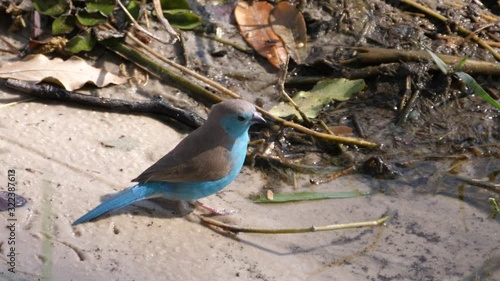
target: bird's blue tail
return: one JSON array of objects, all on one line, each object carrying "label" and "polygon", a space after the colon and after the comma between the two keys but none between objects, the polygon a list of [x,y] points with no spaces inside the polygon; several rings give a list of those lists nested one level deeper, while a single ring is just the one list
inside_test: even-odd
[{"label": "bird's blue tail", "polygon": [[76,225],[82,223],[87,222],[96,218],[106,213],[123,207],[132,203],[152,196],[156,193],[156,189],[150,187],[146,184],[138,184],[122,191],[111,198],[102,203],[86,214],[75,221],[72,225]]}]

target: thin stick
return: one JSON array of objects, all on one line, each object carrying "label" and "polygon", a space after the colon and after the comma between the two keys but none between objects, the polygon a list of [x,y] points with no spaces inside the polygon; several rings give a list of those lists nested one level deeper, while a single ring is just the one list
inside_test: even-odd
[{"label": "thin stick", "polygon": [[141,8],[143,13],[146,26],[147,29],[150,29],[151,27],[151,25],[148,14],[147,12],[144,12],[146,3],[147,0],[142,0],[142,3]]},{"label": "thin stick", "polygon": [[[375,64],[389,63],[405,61],[419,61],[432,59],[427,51],[413,51],[363,47],[351,47],[352,50],[358,51],[354,58],[340,61],[341,64],[349,64],[354,63],[370,65]],[[470,74],[491,75],[500,75],[500,69],[497,63],[467,59],[463,64],[463,57],[438,54],[436,55],[447,64],[451,66],[454,71],[462,71]],[[376,75],[382,72],[379,66],[372,70],[368,66],[362,69],[364,71],[363,75],[350,75],[356,77],[368,77],[365,75]]]},{"label": "thin stick", "polygon": [[334,135],[331,135],[327,133],[323,133],[312,130],[300,125],[293,122],[287,121],[279,117],[273,115],[263,109],[263,108],[256,106],[256,107],[261,114],[267,118],[271,119],[277,122],[282,124],[284,126],[292,128],[298,131],[317,138],[322,139],[326,141],[332,141],[341,143],[345,144],[356,145],[364,147],[370,147],[374,148],[379,146],[379,144],[373,142],[367,141],[357,138],[353,138]]},{"label": "thin stick", "polygon": [[468,184],[471,185],[486,189],[495,193],[500,194],[500,184],[496,184],[492,182],[484,181],[477,179],[456,175],[447,174],[447,177],[453,178]]},{"label": "thin stick", "polygon": [[142,42],[129,32],[125,32],[126,36],[152,55],[157,58],[175,68],[185,74],[189,75],[210,86],[224,94],[236,99],[241,98],[239,95],[229,90],[223,86],[195,72],[183,66],[172,61],[158,53]]},{"label": "thin stick", "polygon": [[121,2],[122,1],[117,1],[119,5],[124,12],[127,16],[132,22],[132,24],[131,25],[159,42],[164,43],[162,44],[167,44],[168,42],[156,36],[141,26],[133,17],[123,5]]},{"label": "thin stick", "polygon": [[214,36],[207,35],[200,33],[195,33],[196,36],[198,36],[212,40],[230,46],[239,51],[243,52],[247,54],[251,54],[253,51],[253,49],[249,48],[247,48],[236,43],[231,42]]},{"label": "thin stick", "polygon": [[99,42],[101,44],[119,55],[134,63],[148,72],[165,81],[168,81],[173,84],[179,89],[191,95],[195,93],[199,96],[203,97],[207,101],[212,102],[221,102],[223,99],[205,88],[191,81],[184,76],[177,72],[158,64],[158,62],[153,60],[151,57],[129,44],[118,42],[119,43],[112,42],[108,42],[107,39]]},{"label": "thin stick", "polygon": [[319,120],[319,123],[328,134],[334,135],[334,134],[331,130],[326,124],[323,120]]},{"label": "thin stick", "polygon": [[324,183],[329,182],[336,179],[346,175],[353,174],[355,171],[356,173],[357,168],[356,166],[352,166],[347,168],[336,172],[329,176],[325,178],[315,179],[311,178],[310,181],[311,184],[320,184]]},{"label": "thin stick", "polygon": [[0,105],[0,108],[4,108],[10,106],[16,105],[20,103],[31,101],[37,99],[35,98],[26,98],[28,99],[24,99],[17,101],[9,103],[3,104]]},{"label": "thin stick", "polygon": [[271,234],[291,234],[304,233],[324,231],[331,231],[364,227],[373,227],[378,226],[386,222],[389,216],[384,216],[379,219],[374,221],[356,222],[352,223],[340,224],[321,226],[313,226],[305,228],[295,228],[273,229],[269,229],[249,228],[226,224],[216,220],[202,216],[198,216],[203,222],[213,226],[216,226],[228,231],[236,233],[243,232],[248,233]]},{"label": "thin stick", "polygon": [[[465,34],[469,36],[481,46],[486,49],[490,51],[497,60],[500,60],[500,54],[497,53],[491,46],[487,44],[475,34],[461,25],[457,23],[457,27],[458,31]],[[405,3],[418,9],[425,13],[426,13],[436,18],[441,21],[446,22],[444,23],[449,22],[449,19],[434,11],[426,7],[411,0],[401,0],[401,2]]]},{"label": "thin stick", "polygon": [[[485,25],[471,32],[471,34],[470,34],[464,39],[469,40],[470,40],[471,36],[474,34],[478,34],[479,32],[492,26],[494,26],[498,23],[491,23],[486,25]],[[485,42],[486,44],[486,41]]]},{"label": "thin stick", "polygon": [[11,50],[4,49],[0,49],[2,51],[3,51],[18,55],[20,54],[19,50],[11,43],[2,36],[0,36],[0,40],[2,40],[10,49]]},{"label": "thin stick", "polygon": [[156,12],[157,17],[160,22],[165,28],[166,30],[174,39],[172,43],[174,43],[180,39],[178,34],[177,33],[172,27],[169,23],[167,19],[164,18],[162,9],[161,5],[160,0],[153,0],[154,6],[154,8]]},{"label": "thin stick", "polygon": [[365,135],[365,130],[364,130],[362,125],[361,122],[360,122],[357,114],[353,114],[352,117],[352,121],[355,128],[359,136],[364,139],[367,138],[366,133]]},{"label": "thin stick", "polygon": [[287,57],[285,64],[280,65],[280,68],[277,86],[278,92],[286,99],[288,103],[290,103],[299,114],[307,125],[307,126],[311,126],[313,124],[310,120],[305,114],[298,106],[295,102],[288,94],[285,90],[285,86],[284,86],[286,79],[290,56],[288,54]]},{"label": "thin stick", "polygon": [[412,94],[409,100],[406,104],[403,110],[396,123],[399,125],[406,123],[406,122],[416,103],[416,102],[420,95],[420,91],[419,89],[415,89],[415,90]]}]

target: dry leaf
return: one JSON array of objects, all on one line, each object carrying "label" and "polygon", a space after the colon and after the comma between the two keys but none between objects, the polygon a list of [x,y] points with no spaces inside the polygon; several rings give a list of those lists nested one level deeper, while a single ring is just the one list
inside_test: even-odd
[{"label": "dry leaf", "polygon": [[294,59],[296,63],[301,64],[306,59],[307,53],[307,32],[304,18],[298,9],[288,2],[284,1],[278,4],[273,10],[270,17],[270,23],[273,29],[282,39],[289,52],[290,56]]},{"label": "dry leaf", "polygon": [[253,1],[249,3],[245,1],[240,1],[236,7],[234,13],[235,18],[238,24],[241,33],[248,44],[262,56],[268,59],[271,64],[277,68],[286,63],[287,57],[288,55],[283,43],[279,37],[273,30],[269,23],[270,16],[273,6],[267,2]]},{"label": "dry leaf", "polygon": [[0,68],[0,78],[9,78],[37,83],[42,81],[55,83],[62,86],[66,89],[71,91],[82,87],[85,83],[89,82],[94,84],[99,87],[103,87],[109,84],[122,84],[126,82],[126,78],[114,75],[101,69],[95,68],[89,65],[81,58],[74,56],[65,61],[59,58],[49,59],[43,55],[29,55],[22,61],[4,64]]}]

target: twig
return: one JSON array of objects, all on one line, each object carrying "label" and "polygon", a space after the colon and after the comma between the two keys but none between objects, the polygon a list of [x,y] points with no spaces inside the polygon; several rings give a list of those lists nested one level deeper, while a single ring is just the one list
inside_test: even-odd
[{"label": "twig", "polygon": [[154,7],[156,14],[157,17],[160,22],[165,28],[166,30],[174,39],[172,43],[174,43],[179,40],[179,36],[169,23],[167,19],[164,18],[162,9],[161,5],[160,0],[153,0]]},{"label": "twig", "polygon": [[490,143],[488,144],[484,144],[477,146],[481,148],[490,147],[495,147],[500,148],[500,143]]},{"label": "twig", "polygon": [[[414,61],[431,60],[431,57],[427,51],[412,51],[389,49],[376,48],[358,47],[354,47],[350,49],[358,51],[353,59],[339,61],[343,64],[352,64],[354,63],[366,65],[398,62],[405,61]],[[489,75],[500,76],[500,67],[498,67],[498,63],[494,63],[468,59],[463,62],[463,57],[435,54],[455,71],[462,71],[471,74]]]},{"label": "twig", "polygon": [[292,234],[313,232],[326,231],[331,231],[364,227],[373,227],[381,225],[387,221],[388,216],[384,216],[379,219],[374,221],[356,222],[352,223],[340,224],[321,226],[313,226],[305,228],[295,228],[273,229],[266,229],[252,228],[240,227],[236,225],[231,225],[223,223],[217,220],[202,216],[199,216],[202,222],[206,223],[210,225],[215,226],[234,233],[238,233],[243,232],[247,233],[270,234]]},{"label": "twig", "polygon": [[310,120],[298,106],[285,90],[285,86],[284,86],[286,79],[289,62],[290,57],[288,54],[287,57],[285,64],[280,65],[280,68],[277,85],[278,92],[287,100],[287,102],[291,104],[294,108],[300,115],[304,121],[307,126],[309,127],[313,124]]},{"label": "twig", "polygon": [[[492,26],[494,26],[498,23],[489,23],[491,24],[487,24],[471,32],[465,39],[466,40],[470,40],[470,37],[475,34],[479,33],[479,32]],[[487,45],[487,41],[483,41],[486,43]]]},{"label": "twig", "polygon": [[266,194],[259,194],[254,196],[250,196],[250,198],[254,203],[265,204],[276,204],[293,202],[300,201],[322,200],[333,199],[342,199],[358,197],[363,196],[368,196],[372,194],[369,192],[352,191],[348,192],[304,192],[282,193],[273,193],[272,190],[268,189]]},{"label": "twig", "polygon": [[4,86],[13,89],[41,98],[73,102],[79,104],[87,105],[114,110],[120,112],[128,112],[151,113],[167,116],[176,120],[190,127],[196,128],[202,125],[205,120],[194,113],[173,106],[160,98],[154,99],[147,101],[131,101],[99,97],[68,91],[62,88],[46,84],[38,84],[30,83],[13,79],[0,79],[0,86]]},{"label": "twig", "polygon": [[399,109],[400,111],[404,109],[406,105],[410,95],[411,91],[411,81],[412,83],[411,77],[409,74],[407,77],[406,75],[405,91],[401,99]]},{"label": "twig", "polygon": [[183,76],[165,67],[160,65],[144,54],[137,49],[121,42],[104,40],[99,42],[99,43],[142,68],[150,73],[163,80],[171,83],[181,90],[191,95],[197,94],[199,96],[203,97],[211,103],[223,101],[221,98],[210,91],[190,81]]},{"label": "twig", "polygon": [[410,98],[407,103],[406,103],[404,108],[396,123],[398,125],[405,124],[416,102],[420,95],[420,89],[415,89],[412,93],[411,97]]},{"label": "twig", "polygon": [[279,123],[284,126],[292,128],[300,132],[304,133],[313,137],[327,141],[332,141],[345,144],[356,145],[363,147],[369,147],[374,148],[379,146],[379,144],[372,142],[363,140],[358,138],[354,138],[332,135],[327,133],[323,133],[312,130],[300,125],[293,122],[287,121],[279,117],[273,115],[263,109],[263,108],[256,106],[256,107],[261,114],[267,118]]},{"label": "twig", "polygon": [[338,171],[327,177],[326,178],[316,179],[311,178],[310,181],[311,184],[320,184],[324,183],[329,182],[336,179],[346,175],[353,174],[355,171],[356,173],[357,168],[356,166],[352,166],[345,169]]},{"label": "twig", "polygon": [[147,0],[142,0],[142,5],[140,6],[142,11],[142,13],[144,16],[145,24],[147,29],[150,29],[151,27],[151,25],[148,14],[150,13],[144,12]]},{"label": "twig", "polygon": [[281,168],[290,169],[290,170],[305,174],[313,174],[329,172],[331,171],[331,167],[323,166],[311,165],[295,163],[295,162],[287,160],[285,157],[279,156],[270,155],[266,155],[266,151],[259,153],[254,151],[251,153],[247,153],[247,159],[253,159],[250,161],[263,161],[272,166],[278,166]]},{"label": "twig", "polygon": [[20,53],[20,51],[11,43],[2,36],[0,36],[0,40],[1,40],[10,48],[8,49],[0,49],[0,51],[7,52],[12,54],[19,55]]},{"label": "twig", "polygon": [[[178,64],[155,51],[135,37],[132,33],[126,32],[125,35],[136,43],[142,48],[149,53],[155,57],[166,63],[185,74],[189,75],[195,78],[213,88],[219,91],[223,94],[225,94],[233,98],[241,98],[239,95],[229,90],[223,86],[195,72],[179,64]],[[222,101],[222,98],[214,96],[212,102],[218,102]]]},{"label": "twig", "polygon": [[447,178],[448,177],[461,181],[470,185],[471,185],[486,189],[495,193],[500,194],[500,184],[497,184],[490,182],[480,180],[457,175],[453,175],[447,174]]},{"label": "twig", "polygon": [[[302,86],[308,85],[306,86],[312,85],[310,86],[314,85],[320,81],[324,80],[329,78],[330,77],[322,76],[293,76],[287,78],[286,84],[293,87],[300,86],[304,87]],[[335,77],[341,77],[339,76],[341,75],[337,76]]]},{"label": "twig", "polygon": [[431,156],[424,156],[418,157],[415,159],[410,160],[401,162],[397,162],[398,166],[405,167],[410,167],[414,165],[419,162],[426,161],[432,161],[453,160],[457,161],[464,160],[470,160],[469,156],[468,156],[464,154],[460,154],[458,155],[447,155],[441,156],[437,155]]},{"label": "twig", "polygon": [[117,1],[120,7],[127,16],[131,21],[132,23],[131,25],[140,31],[146,34],[157,41],[165,44],[170,43],[158,37],[147,30],[140,25],[133,17],[129,12],[123,5],[121,2],[122,1]]},{"label": "twig", "polygon": [[326,124],[323,120],[319,120],[319,123],[324,130],[329,134],[334,135],[334,134],[331,130]]},{"label": "twig", "polygon": [[198,36],[216,41],[217,42],[230,46],[239,51],[243,52],[247,54],[252,54],[253,50],[253,49],[245,47],[240,45],[223,39],[213,36],[206,35],[201,33],[195,33],[196,36]]},{"label": "twig", "polygon": [[[497,60],[500,60],[500,54],[499,54],[490,46],[483,41],[478,36],[461,25],[457,23],[456,24],[458,31],[468,36],[469,36],[481,46],[486,49],[490,51]],[[426,7],[411,0],[401,0],[401,2],[405,3],[418,9],[425,13],[430,15],[441,21],[446,23],[449,22],[449,19],[434,11]]]},{"label": "twig", "polygon": [[352,117],[352,121],[355,128],[359,136],[364,139],[368,137],[366,135],[365,133],[365,129],[364,131],[363,127],[358,118],[358,116],[357,114],[353,114]]}]

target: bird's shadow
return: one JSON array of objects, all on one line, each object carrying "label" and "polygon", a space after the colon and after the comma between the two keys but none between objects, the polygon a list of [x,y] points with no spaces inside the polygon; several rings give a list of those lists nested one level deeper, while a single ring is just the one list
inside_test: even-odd
[{"label": "bird's shadow", "polygon": [[[285,256],[309,253],[321,249],[329,247],[347,246],[356,241],[365,239],[377,230],[371,229],[367,229],[351,237],[340,237],[316,246],[310,247],[306,247],[296,244],[291,244],[287,247],[283,249],[273,248],[273,245],[265,245],[267,240],[254,239],[250,236],[242,237],[241,235],[226,231],[214,226],[202,222],[201,224],[216,233],[222,236],[265,252],[278,256]],[[252,234],[255,235],[269,235],[267,234]],[[294,235],[301,235],[299,234],[291,234]]]},{"label": "bird's shadow", "polygon": [[[284,256],[302,254],[311,252],[328,247],[347,245],[373,233],[374,229],[367,229],[349,238],[340,238],[312,247],[304,247],[295,244],[291,244],[287,247],[279,249],[270,245],[266,245],[265,240],[253,239],[252,236],[243,236],[230,232],[226,231],[203,222],[199,221],[199,224],[224,237],[268,253],[278,256]],[[123,214],[131,214],[135,216],[143,216],[153,218],[167,219],[187,217],[194,209],[187,209],[182,201],[170,200],[160,197],[139,201],[99,217],[92,222]],[[101,196],[102,203],[114,195],[113,194]],[[261,234],[253,234],[256,235],[263,235]]]},{"label": "bird's shadow", "polygon": [[[183,217],[192,211],[182,207],[182,202],[175,200],[171,200],[160,197],[156,198],[145,199],[135,202],[131,204],[105,214],[94,219],[92,222],[96,222],[102,219],[107,219],[107,218],[124,214],[130,214],[136,216],[143,216],[145,217],[165,219],[179,218]],[[110,194],[101,196],[101,202],[104,202],[117,194]]]}]

